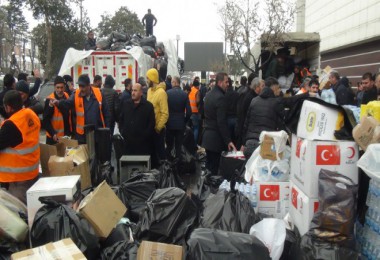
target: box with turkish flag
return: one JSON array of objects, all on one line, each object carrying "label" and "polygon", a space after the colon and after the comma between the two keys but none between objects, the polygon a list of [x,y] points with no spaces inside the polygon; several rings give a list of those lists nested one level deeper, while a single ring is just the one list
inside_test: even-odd
[{"label": "box with turkish flag", "polygon": [[356,165],[359,157],[359,151],[356,143],[351,141],[317,141],[304,139],[293,135],[292,137],[290,178],[309,198],[318,198],[318,183],[319,173],[321,169],[326,169],[331,171],[335,171],[350,178],[354,183],[358,184],[358,169]]},{"label": "box with turkish flag", "polygon": [[302,236],[310,229],[310,225],[313,218],[314,214],[318,209],[319,205],[319,200],[315,198],[309,198],[305,193],[301,192],[303,191],[292,182],[290,182],[290,190],[291,188],[290,199],[289,212],[291,219],[296,227],[297,227],[299,231],[301,236]]},{"label": "box with turkish flag", "polygon": [[255,182],[257,189],[257,212],[261,213],[277,218],[283,218],[288,212],[289,208],[289,204],[290,190],[289,182]]}]

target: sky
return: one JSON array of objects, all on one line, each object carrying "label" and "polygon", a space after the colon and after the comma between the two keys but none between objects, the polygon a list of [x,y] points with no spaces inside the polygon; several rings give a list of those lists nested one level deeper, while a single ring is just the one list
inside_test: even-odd
[{"label": "sky", "polygon": [[169,39],[173,40],[176,46],[176,36],[179,35],[180,39],[178,44],[179,48],[179,57],[184,58],[183,50],[184,42],[223,42],[224,36],[220,28],[220,18],[217,12],[218,7],[223,1],[211,0],[110,0],[106,1],[92,0],[83,0],[83,7],[87,10],[93,29],[97,29],[96,28],[101,19],[101,15],[106,12],[112,15],[122,6],[127,6],[129,10],[136,13],[140,21],[147,12],[147,9],[150,8],[157,19],[157,24],[152,31],[157,38],[157,41],[164,41]]}]

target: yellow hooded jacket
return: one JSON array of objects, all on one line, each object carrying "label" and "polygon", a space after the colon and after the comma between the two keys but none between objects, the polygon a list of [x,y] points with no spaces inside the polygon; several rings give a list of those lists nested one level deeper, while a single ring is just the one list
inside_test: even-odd
[{"label": "yellow hooded jacket", "polygon": [[167,94],[165,90],[166,86],[164,82],[162,82],[158,84],[154,84],[154,86],[148,89],[147,96],[147,100],[153,104],[155,115],[155,122],[156,120],[155,129],[158,134],[165,126],[168,120],[169,115],[168,108],[168,99]]}]

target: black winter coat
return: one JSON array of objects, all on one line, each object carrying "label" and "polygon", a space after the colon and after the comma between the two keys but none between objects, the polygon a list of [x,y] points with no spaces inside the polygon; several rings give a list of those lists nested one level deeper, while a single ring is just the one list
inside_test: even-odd
[{"label": "black winter coat", "polygon": [[147,100],[142,98],[140,102],[137,107],[131,99],[126,102],[123,102],[120,115],[119,122],[120,131],[125,141],[126,154],[131,155],[151,155],[153,150],[153,136],[155,124],[155,117],[153,105]]},{"label": "black winter coat", "polygon": [[[166,125],[167,129],[180,130],[185,130],[185,125],[191,116],[191,109],[189,99],[187,94],[179,87],[175,87],[167,91],[168,101],[169,117]],[[186,110],[186,115],[184,114]]]},{"label": "black winter coat", "polygon": [[273,91],[269,87],[265,87],[260,95],[252,100],[247,113],[246,119],[244,124],[243,135],[243,142],[245,143],[247,140],[252,139],[259,140],[260,135],[262,131],[276,131],[280,130],[284,128],[284,105],[281,98],[275,96]]},{"label": "black winter coat", "polygon": [[227,124],[227,114],[228,104],[227,104],[224,91],[218,86],[215,86],[211,91],[206,94],[204,105],[204,111],[205,115],[204,124],[204,130],[202,138],[202,146],[207,150],[215,152],[219,152],[226,151],[228,144],[231,140]]},{"label": "black winter coat", "polygon": [[103,94],[108,106],[110,114],[110,120],[111,124],[116,121],[118,121],[120,110],[120,100],[118,92],[115,89],[106,87],[102,89]]}]

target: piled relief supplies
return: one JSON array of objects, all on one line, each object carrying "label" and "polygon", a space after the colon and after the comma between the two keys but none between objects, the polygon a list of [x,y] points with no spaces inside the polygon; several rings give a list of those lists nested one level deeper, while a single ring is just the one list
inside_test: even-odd
[{"label": "piled relief supplies", "polygon": [[81,175],[81,189],[83,190],[91,186],[91,181],[89,161],[90,160],[87,145],[79,145],[77,140],[74,140],[66,138],[61,138],[58,144],[52,145],[44,144],[40,143],[40,147],[41,151],[40,160],[42,171],[44,177],[52,176]]},{"label": "piled relief supplies", "polygon": [[359,155],[359,148],[356,142],[336,140],[335,136],[335,132],[341,129],[344,125],[343,114],[338,108],[329,107],[307,100],[303,102],[297,129],[297,135],[292,135],[291,150],[290,185],[290,198],[289,213],[292,221],[302,235],[307,233],[315,213],[318,211],[320,203],[319,199],[318,184],[319,177],[321,170],[327,170],[335,172],[343,177],[348,177],[354,184],[358,184],[358,169],[356,165]]},{"label": "piled relief supplies", "polygon": [[290,148],[286,145],[288,138],[286,131],[271,132],[263,131],[260,136],[260,145],[254,152],[246,163],[245,180],[250,183],[255,185],[255,189],[251,191],[256,193],[256,211],[259,213],[278,218],[283,218],[289,210],[290,187],[289,183],[290,163]]},{"label": "piled relief supplies", "polygon": [[369,259],[380,259],[380,249],[379,251],[380,243],[380,144],[370,144],[366,151],[359,161],[358,166],[371,178],[370,180],[366,203],[368,208],[365,218],[365,222],[364,227],[359,226],[357,229],[357,238],[362,248],[362,254]]},{"label": "piled relief supplies", "polygon": [[380,101],[372,101],[370,102],[369,102],[365,105],[361,105],[360,117],[361,119],[364,117],[368,116],[372,117],[378,121],[379,123],[380,121]]},{"label": "piled relief supplies", "polygon": [[353,130],[353,137],[356,142],[359,146],[359,147],[365,151],[370,144],[375,143],[379,143],[380,141],[380,122],[373,117],[371,116],[364,116],[360,118],[360,123],[355,126]]}]

